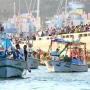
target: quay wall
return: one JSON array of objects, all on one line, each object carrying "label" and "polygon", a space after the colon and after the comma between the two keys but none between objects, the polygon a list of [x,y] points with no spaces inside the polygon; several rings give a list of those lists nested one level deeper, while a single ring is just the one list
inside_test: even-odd
[{"label": "quay wall", "polygon": [[[47,51],[49,48],[50,42],[51,44],[51,39],[56,37],[65,39],[66,40],[73,40],[74,39],[75,41],[79,39],[80,37],[80,41],[86,43],[86,47],[87,51],[90,51],[90,32],[86,32],[84,33],[80,33],[68,34],[64,34],[56,36],[52,36],[51,38],[51,36],[39,37],[34,41],[33,42],[33,46],[35,49],[39,48],[45,51]],[[54,49],[58,47],[58,45],[54,43],[53,46]],[[75,38],[73,38],[73,37],[74,37]]]}]

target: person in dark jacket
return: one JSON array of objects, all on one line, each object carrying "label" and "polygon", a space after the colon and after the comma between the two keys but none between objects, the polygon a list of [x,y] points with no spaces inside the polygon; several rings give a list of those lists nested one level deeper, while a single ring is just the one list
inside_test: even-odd
[{"label": "person in dark jacket", "polygon": [[27,53],[28,55],[27,49],[27,45],[24,45],[24,53],[25,61],[27,61]]}]

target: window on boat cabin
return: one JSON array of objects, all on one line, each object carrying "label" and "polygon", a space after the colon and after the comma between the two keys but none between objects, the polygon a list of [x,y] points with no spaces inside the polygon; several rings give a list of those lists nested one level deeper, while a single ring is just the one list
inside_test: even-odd
[{"label": "window on boat cabin", "polygon": [[52,39],[52,37],[49,38]]},{"label": "window on boat cabin", "polygon": [[47,37],[47,40],[49,40],[49,37]]},{"label": "window on boat cabin", "polygon": [[64,38],[65,38],[65,36],[61,36]]},{"label": "window on boat cabin", "polygon": [[69,38],[69,35],[66,35],[66,38]]},{"label": "window on boat cabin", "polygon": [[90,36],[90,33],[87,35]]},{"label": "window on boat cabin", "polygon": [[75,36],[71,35],[70,34],[70,38],[73,38]]},{"label": "window on boat cabin", "polygon": [[88,36],[86,35],[88,34],[84,34],[84,37]]},{"label": "window on boat cabin", "polygon": [[40,37],[39,40],[42,40]]},{"label": "window on boat cabin", "polygon": [[79,37],[82,37],[82,34],[79,34]]}]

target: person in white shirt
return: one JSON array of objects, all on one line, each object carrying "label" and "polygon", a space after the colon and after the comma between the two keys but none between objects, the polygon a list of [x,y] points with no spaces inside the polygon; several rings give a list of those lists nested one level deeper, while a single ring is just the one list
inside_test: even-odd
[{"label": "person in white shirt", "polygon": [[52,60],[58,61],[59,59],[60,52],[58,48],[55,50],[57,51],[51,52]]},{"label": "person in white shirt", "polygon": [[17,59],[22,60],[24,60],[24,51],[21,49],[19,44],[17,44],[16,47],[16,53]]}]

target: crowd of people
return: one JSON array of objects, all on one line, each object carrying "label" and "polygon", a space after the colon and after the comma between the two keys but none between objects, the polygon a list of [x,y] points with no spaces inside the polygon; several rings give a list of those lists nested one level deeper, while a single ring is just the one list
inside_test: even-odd
[{"label": "crowd of people", "polygon": [[[55,35],[68,34],[73,33],[77,33],[90,32],[90,24],[83,25],[81,24],[76,26],[75,25],[69,26],[69,25],[61,28],[55,29],[57,28],[51,28],[46,30],[42,30],[32,33],[28,33],[28,36],[27,37],[23,37],[25,36],[24,33],[20,34],[19,38],[18,36],[17,39],[16,40],[18,41],[20,39],[29,40],[36,40],[37,37],[52,36]],[[15,40],[16,37],[13,35],[13,38],[11,35],[12,40],[14,38]],[[20,40],[20,41],[21,41],[22,40]]]},{"label": "crowd of people", "polygon": [[90,30],[90,24],[83,25],[81,24],[76,26],[75,25],[69,26],[69,25],[61,28],[55,29],[56,28],[51,28],[47,30],[38,32],[34,35],[42,37],[45,36],[49,36],[56,35],[65,34],[72,33],[76,33],[89,32]]},{"label": "crowd of people", "polygon": [[[32,49],[32,45],[29,43],[30,44],[26,44],[22,47],[24,48],[21,48],[19,43],[14,46],[16,47],[11,47],[7,49],[6,54],[6,56],[9,56],[6,58],[11,59],[18,60],[22,60],[27,61],[29,57],[33,59],[35,59],[40,60],[42,57],[42,55],[43,57],[45,52],[40,49],[37,49],[36,51]],[[3,54],[3,51],[2,52]]]}]

